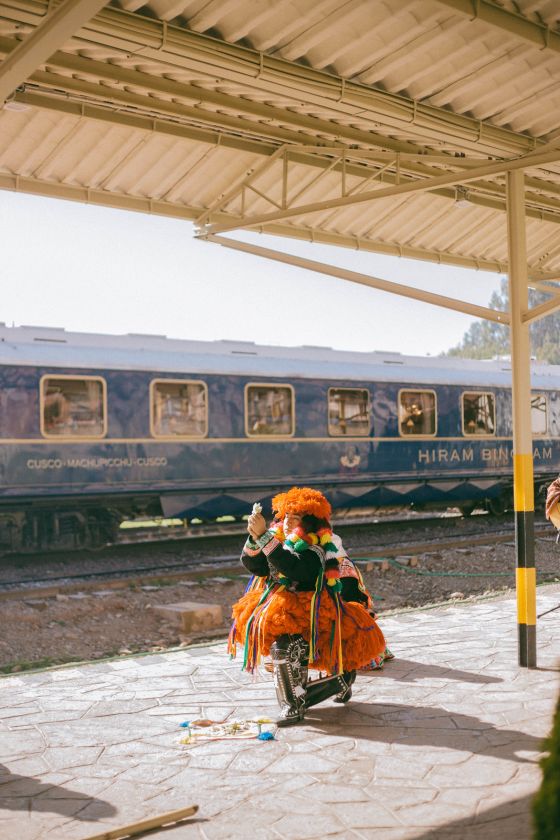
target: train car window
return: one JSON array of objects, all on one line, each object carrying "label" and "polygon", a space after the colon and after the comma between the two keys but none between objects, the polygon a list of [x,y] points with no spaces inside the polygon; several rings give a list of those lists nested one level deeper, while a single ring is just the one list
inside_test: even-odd
[{"label": "train car window", "polygon": [[401,436],[436,436],[436,419],[437,413],[435,392],[431,390],[400,390],[399,395],[399,431]]},{"label": "train car window", "polygon": [[41,381],[41,432],[46,437],[93,437],[102,438],[106,433],[106,385],[103,379],[91,377],[44,376]]},{"label": "train car window", "polygon": [[295,428],[294,405],[294,398],[292,386],[281,386],[263,383],[247,385],[245,390],[246,424],[246,435],[252,437],[272,435],[277,436],[293,436]]},{"label": "train car window", "polygon": [[154,437],[165,437],[182,438],[203,437],[207,435],[208,422],[207,399],[207,388],[206,383],[198,381],[180,380],[152,380],[151,385],[151,432]]},{"label": "train car window", "polygon": [[337,436],[368,436],[370,429],[370,416],[369,393],[368,389],[340,388],[329,388],[328,395],[328,430],[330,435]]},{"label": "train car window", "polygon": [[463,434],[469,436],[483,435],[492,436],[496,434],[495,409],[495,399],[494,394],[483,392],[470,392],[462,394],[462,412]]},{"label": "train car window", "polygon": [[548,401],[546,395],[541,393],[542,394],[531,394],[531,417],[532,433],[535,435],[546,435],[548,431]]}]

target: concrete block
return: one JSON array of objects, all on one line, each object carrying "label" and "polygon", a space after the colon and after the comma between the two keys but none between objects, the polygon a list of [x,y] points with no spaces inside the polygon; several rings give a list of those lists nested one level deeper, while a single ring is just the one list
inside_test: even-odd
[{"label": "concrete block", "polygon": [[205,630],[220,626],[223,619],[221,605],[192,602],[179,602],[179,603],[163,605],[155,605],[151,608],[165,619],[180,624],[184,632],[188,632]]},{"label": "concrete block", "polygon": [[402,555],[398,555],[395,559],[403,565],[409,566],[413,567],[418,565],[418,556]]}]

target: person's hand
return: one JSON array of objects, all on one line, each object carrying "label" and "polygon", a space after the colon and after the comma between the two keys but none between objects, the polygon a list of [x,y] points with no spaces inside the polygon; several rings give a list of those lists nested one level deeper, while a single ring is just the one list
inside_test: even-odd
[{"label": "person's hand", "polygon": [[249,516],[247,530],[252,538],[255,540],[264,534],[267,529],[266,522],[261,513],[254,513]]}]

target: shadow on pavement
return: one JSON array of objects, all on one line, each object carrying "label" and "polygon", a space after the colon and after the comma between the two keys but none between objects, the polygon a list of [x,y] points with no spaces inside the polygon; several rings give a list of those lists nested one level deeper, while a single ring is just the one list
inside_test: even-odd
[{"label": "shadow on pavement", "polygon": [[507,840],[529,840],[533,835],[532,829],[531,806],[533,795],[505,802],[493,808],[480,812],[476,816],[452,822],[434,829],[429,829],[425,834],[415,836],[415,840],[502,840],[507,837]]},{"label": "shadow on pavement", "polygon": [[305,722],[316,730],[331,734],[343,734],[349,737],[380,742],[453,749],[524,763],[536,763],[537,759],[529,759],[516,755],[520,751],[538,753],[542,751],[543,738],[533,736],[518,730],[499,728],[477,717],[449,711],[437,706],[412,706],[395,704],[351,702],[343,708],[323,707],[317,706],[307,712]]},{"label": "shadow on pavement", "polygon": [[[358,673],[360,677],[369,676],[381,673],[385,676],[394,677],[405,683],[415,682],[419,679],[439,678],[456,680],[460,682],[483,684],[502,683],[502,678],[465,671],[448,667],[397,658],[393,661],[389,661],[387,665],[380,671]],[[408,673],[409,669],[419,673]]]},{"label": "shadow on pavement", "polygon": [[91,820],[91,814],[81,817],[81,811],[87,807],[89,813],[91,806],[95,806],[95,818],[99,819],[115,815],[117,811],[115,807],[108,802],[68,788],[48,783],[44,783],[36,779],[11,773],[5,765],[0,765],[0,810],[53,812],[78,819]]}]

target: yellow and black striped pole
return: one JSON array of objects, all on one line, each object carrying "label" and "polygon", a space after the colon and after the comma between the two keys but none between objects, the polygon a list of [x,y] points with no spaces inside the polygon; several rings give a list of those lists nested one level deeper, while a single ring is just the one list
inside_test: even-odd
[{"label": "yellow and black striped pole", "polygon": [[534,543],[534,499],[533,454],[531,419],[530,345],[528,322],[524,321],[528,308],[528,290],[524,190],[524,174],[522,170],[507,173],[507,208],[509,264],[509,291],[512,373],[514,497],[517,563],[516,580],[519,664],[524,667],[536,668],[536,577]]}]

